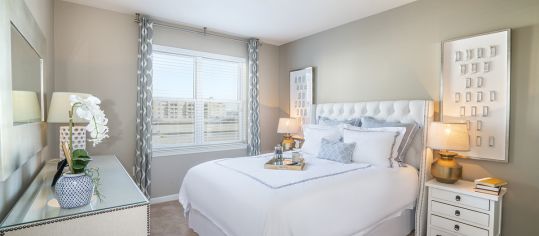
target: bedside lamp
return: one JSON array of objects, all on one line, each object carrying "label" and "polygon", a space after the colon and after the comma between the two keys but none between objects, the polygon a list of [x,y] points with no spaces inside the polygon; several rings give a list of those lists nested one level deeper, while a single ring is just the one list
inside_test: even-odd
[{"label": "bedside lamp", "polygon": [[432,122],[430,126],[428,137],[428,146],[433,149],[439,150],[440,158],[433,162],[431,166],[431,173],[439,182],[451,184],[456,182],[462,177],[462,166],[458,164],[454,158],[458,156],[458,153],[449,151],[447,150],[458,151],[468,151],[470,147],[469,143],[468,126],[464,123],[450,123]]},{"label": "bedside lamp", "polygon": [[292,118],[280,118],[279,120],[277,133],[281,133],[284,134],[283,139],[281,144],[283,148],[285,151],[290,150],[293,148],[294,144],[294,140],[291,135],[291,134],[299,132],[299,127],[296,119]]},{"label": "bedside lamp", "polygon": [[[72,94],[83,98],[87,98],[90,94],[79,93],[61,92],[54,92],[52,96],[51,102],[48,114],[47,122],[52,123],[69,124],[69,113],[71,110],[71,106],[69,98]],[[72,135],[73,150],[80,149],[86,149],[86,130],[84,126],[73,126],[73,137]],[[59,130],[59,141],[60,149],[59,154],[61,159],[64,159],[65,157],[61,146],[63,142],[69,142],[69,126],[61,126]],[[87,123],[87,121],[78,117],[76,113],[73,115],[74,123]]]}]

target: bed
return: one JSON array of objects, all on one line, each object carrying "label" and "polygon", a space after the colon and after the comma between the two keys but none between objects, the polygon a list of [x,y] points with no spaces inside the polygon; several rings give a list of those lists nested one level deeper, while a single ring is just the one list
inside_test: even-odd
[{"label": "bed", "polygon": [[303,156],[307,163],[306,170],[297,172],[266,170],[261,167],[272,155],[223,159],[207,162],[191,168],[185,177],[179,193],[179,200],[184,207],[189,226],[201,236],[232,235],[236,236],[271,235],[287,236],[296,235],[322,236],[329,235],[406,235],[415,229],[416,235],[423,235],[425,219],[425,183],[432,158],[431,152],[425,147],[426,125],[432,117],[432,102],[421,100],[402,100],[398,101],[380,101],[353,103],[317,104],[314,117],[322,116],[337,119],[368,116],[381,120],[406,123],[417,122],[421,127],[406,155],[405,167],[389,168],[382,168],[365,163],[344,164],[321,159],[308,155]]}]

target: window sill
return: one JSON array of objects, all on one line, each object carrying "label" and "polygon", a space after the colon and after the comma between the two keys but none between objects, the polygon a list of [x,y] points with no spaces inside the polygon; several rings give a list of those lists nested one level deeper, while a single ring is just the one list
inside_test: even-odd
[{"label": "window sill", "polygon": [[157,157],[170,156],[188,154],[201,153],[221,151],[231,150],[246,149],[248,144],[242,143],[227,143],[225,144],[220,144],[200,145],[172,147],[168,147],[154,148],[153,151],[153,157]]}]

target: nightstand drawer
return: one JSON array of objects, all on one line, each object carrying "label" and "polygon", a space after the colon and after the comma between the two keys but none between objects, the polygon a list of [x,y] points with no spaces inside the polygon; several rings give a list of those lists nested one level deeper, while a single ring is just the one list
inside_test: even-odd
[{"label": "nightstand drawer", "polygon": [[459,222],[448,219],[435,215],[431,215],[431,225],[441,228],[460,235],[473,236],[487,236],[489,235],[488,230],[486,230],[469,225]]},{"label": "nightstand drawer", "polygon": [[457,236],[456,234],[448,233],[444,231],[437,229],[433,227],[430,227],[430,231],[428,232],[430,232],[428,236]]},{"label": "nightstand drawer", "polygon": [[461,194],[453,192],[437,189],[431,188],[430,190],[433,197],[439,199],[447,201],[452,203],[457,204],[473,207],[485,210],[490,210],[490,202],[488,199],[484,199],[464,194]]},{"label": "nightstand drawer", "polygon": [[474,211],[459,207],[454,206],[447,204],[435,201],[431,201],[431,211],[439,215],[445,216],[466,222],[474,223],[482,226],[489,227],[489,215],[487,214]]}]

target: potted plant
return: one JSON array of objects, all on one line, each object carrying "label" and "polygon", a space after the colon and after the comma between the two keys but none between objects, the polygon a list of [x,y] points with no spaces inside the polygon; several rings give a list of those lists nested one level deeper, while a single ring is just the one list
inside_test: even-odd
[{"label": "potted plant", "polygon": [[98,188],[100,183],[99,171],[97,169],[87,168],[88,164],[92,160],[86,150],[81,149],[73,150],[72,145],[72,136],[74,123],[73,116],[75,113],[81,118],[89,121],[86,130],[90,132],[91,141],[94,146],[98,144],[104,139],[108,137],[109,130],[107,126],[108,120],[99,106],[101,102],[97,97],[91,96],[84,98],[73,95],[70,98],[71,108],[69,112],[69,143],[62,143],[62,148],[66,158],[69,168],[69,172],[63,174],[56,183],[55,188],[55,193],[59,203],[62,208],[74,208],[86,205],[90,203],[91,198],[94,193],[101,199],[101,195]]}]

